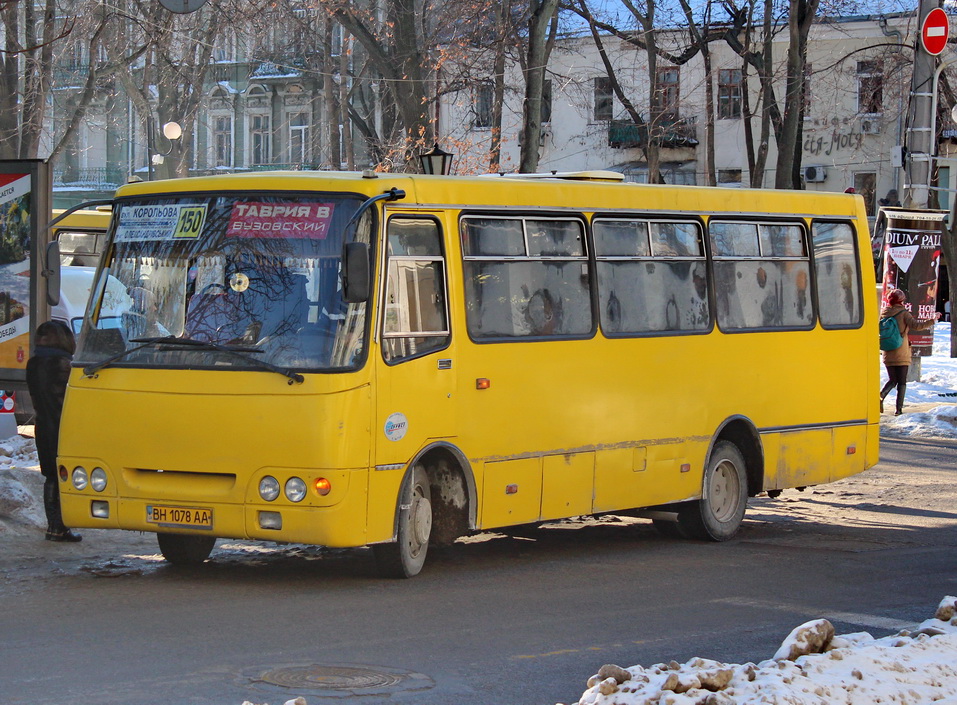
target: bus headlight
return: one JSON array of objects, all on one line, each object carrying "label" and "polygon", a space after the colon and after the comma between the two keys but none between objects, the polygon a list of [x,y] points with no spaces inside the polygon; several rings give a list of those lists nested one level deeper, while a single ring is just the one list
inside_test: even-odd
[{"label": "bus headlight", "polygon": [[102,492],[107,486],[108,481],[106,472],[103,468],[97,467],[92,470],[90,477],[90,484],[93,489],[98,492]]},{"label": "bus headlight", "polygon": [[76,490],[84,490],[89,483],[88,473],[83,467],[79,466],[74,469],[72,475],[72,483]]},{"label": "bus headlight", "polygon": [[274,501],[280,495],[280,485],[277,479],[267,475],[260,480],[259,487],[259,494],[262,499],[269,502]]},{"label": "bus headlight", "polygon": [[292,502],[300,502],[306,497],[306,485],[304,481],[297,477],[292,477],[286,482],[284,490],[286,498]]}]

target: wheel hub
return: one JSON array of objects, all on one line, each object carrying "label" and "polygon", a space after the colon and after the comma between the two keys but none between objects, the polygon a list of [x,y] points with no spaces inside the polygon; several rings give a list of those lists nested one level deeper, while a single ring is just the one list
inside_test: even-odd
[{"label": "wheel hub", "polygon": [[725,460],[716,467],[713,475],[709,500],[714,516],[720,521],[727,521],[736,512],[737,486],[737,476],[734,466]]},{"label": "wheel hub", "polygon": [[413,540],[416,548],[426,544],[429,539],[431,531],[432,521],[431,505],[429,500],[422,497],[416,497],[413,503],[411,520]]}]

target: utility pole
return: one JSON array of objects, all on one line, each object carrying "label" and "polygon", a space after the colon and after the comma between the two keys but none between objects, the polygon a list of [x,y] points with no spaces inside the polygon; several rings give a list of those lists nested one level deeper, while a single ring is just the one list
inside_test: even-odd
[{"label": "utility pole", "polygon": [[[906,207],[914,209],[924,209],[928,207],[933,164],[936,148],[936,139],[933,133],[934,117],[937,103],[935,73],[938,52],[933,54],[926,49],[925,22],[933,10],[939,9],[938,0],[920,0],[918,25],[922,29],[915,46],[913,70],[905,136],[905,145],[907,157],[903,201]],[[932,27],[933,39],[937,36]]]},{"label": "utility pole", "polygon": [[[894,253],[893,243],[899,235],[922,236],[921,241],[936,238],[937,252],[926,265],[916,266],[913,256],[904,265],[895,286],[906,283],[910,312],[921,320],[936,308],[937,270],[933,257],[940,257],[942,214],[928,211],[936,150],[936,117],[939,70],[938,57],[946,49],[949,32],[949,21],[938,0],[919,0],[918,17],[919,33],[916,42],[905,138],[906,163],[903,202],[909,212],[903,212],[897,221],[889,213],[886,237],[888,257]],[[925,339],[912,346],[912,356],[907,381],[919,381],[921,373],[921,354],[931,354],[933,335],[929,342]],[[888,288],[887,274],[892,271],[890,259],[885,259],[885,296]]]}]

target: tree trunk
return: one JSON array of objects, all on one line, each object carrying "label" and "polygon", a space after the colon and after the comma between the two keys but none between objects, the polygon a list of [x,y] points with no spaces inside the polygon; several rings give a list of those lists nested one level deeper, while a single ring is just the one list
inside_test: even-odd
[{"label": "tree trunk", "polygon": [[529,21],[529,28],[527,62],[525,69],[525,98],[524,102],[521,153],[519,171],[523,173],[533,173],[537,171],[540,155],[542,100],[544,84],[544,79],[549,47],[548,31],[558,7],[558,0],[530,0],[531,15]]},{"label": "tree trunk", "polygon": [[509,3],[501,2],[498,6],[497,27],[502,28],[502,34],[496,46],[493,70],[494,79],[493,96],[491,138],[489,153],[489,166],[490,172],[495,173],[501,171],[501,158],[503,115],[503,110],[505,94],[505,78],[506,60],[505,49],[506,23],[508,16]]},{"label": "tree trunk", "polygon": [[801,122],[803,118],[803,101],[805,77],[805,63],[807,38],[817,9],[818,0],[790,0],[789,27],[789,46],[787,56],[787,71],[784,115],[779,140],[775,179],[775,188],[800,188],[800,180],[795,181],[800,163],[800,148]]}]

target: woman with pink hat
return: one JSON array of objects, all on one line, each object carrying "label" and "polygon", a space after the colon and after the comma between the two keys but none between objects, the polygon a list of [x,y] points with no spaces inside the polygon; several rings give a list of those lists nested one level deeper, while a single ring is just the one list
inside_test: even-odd
[{"label": "woman with pink hat", "polygon": [[892,317],[896,319],[903,341],[897,349],[883,351],[883,362],[888,374],[888,380],[882,389],[880,395],[882,413],[884,399],[896,385],[897,391],[895,415],[901,415],[906,389],[906,381],[911,359],[911,348],[908,338],[908,332],[922,330],[932,327],[940,317],[940,313],[935,313],[933,319],[919,320],[913,317],[905,307],[906,295],[901,289],[894,289],[887,296],[887,305],[881,313],[881,320]]}]

